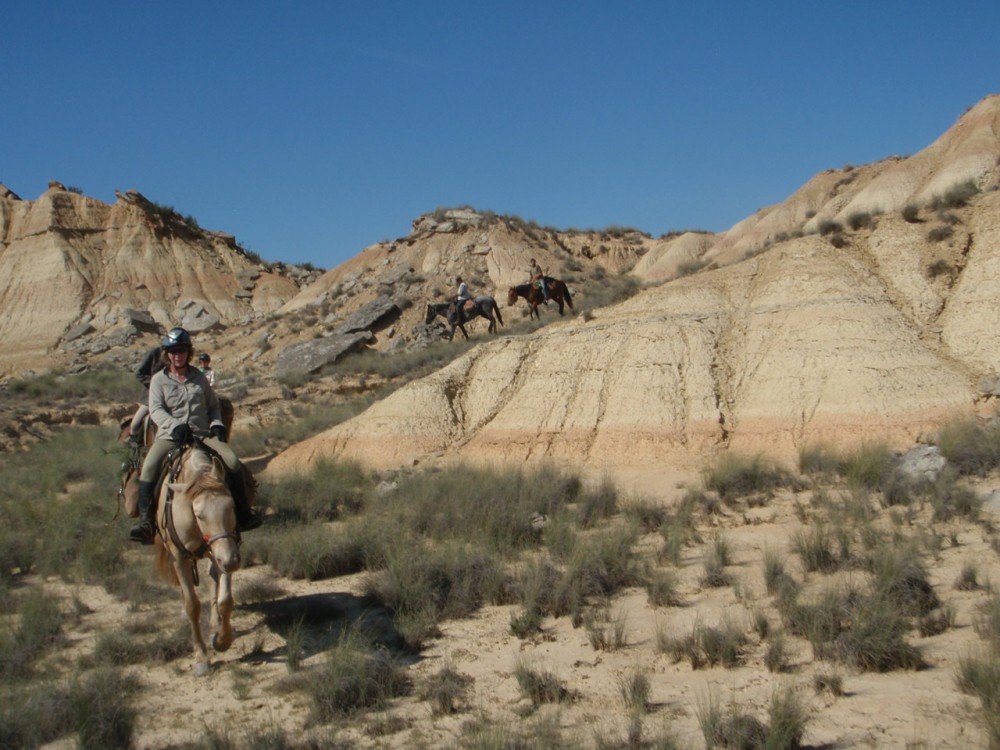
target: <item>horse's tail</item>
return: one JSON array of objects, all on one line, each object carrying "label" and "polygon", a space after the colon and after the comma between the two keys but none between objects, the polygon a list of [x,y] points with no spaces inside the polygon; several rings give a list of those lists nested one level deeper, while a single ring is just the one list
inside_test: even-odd
[{"label": "horse's tail", "polygon": [[563,289],[563,294],[566,302],[572,310],[573,305],[568,285],[565,284],[565,282],[561,282]]},{"label": "horse's tail", "polygon": [[500,325],[504,325],[504,323],[500,309],[497,304],[495,299],[491,299],[494,314],[496,315],[498,322],[499,320]]}]

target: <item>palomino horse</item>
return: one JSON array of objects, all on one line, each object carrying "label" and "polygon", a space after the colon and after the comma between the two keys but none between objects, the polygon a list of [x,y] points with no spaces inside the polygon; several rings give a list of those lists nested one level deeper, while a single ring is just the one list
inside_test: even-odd
[{"label": "palomino horse", "polygon": [[[129,443],[131,419],[126,419],[121,423],[118,442],[129,447],[122,467],[120,486],[118,490],[119,511],[122,503],[128,516],[138,518],[138,482],[143,460],[156,435],[157,427],[148,413],[143,421],[141,446]],[[227,441],[232,435],[232,426],[234,418],[234,409],[231,399],[219,395],[220,412],[226,429]]]},{"label": "palomino horse", "polygon": [[[508,305],[514,305],[518,297],[522,297],[527,301],[529,308],[529,318],[534,317],[540,319],[538,307],[546,302],[542,290],[533,282],[510,287],[508,291]],[[544,277],[548,298],[557,302],[560,316],[564,314],[564,304],[573,309],[572,299],[567,285],[560,280],[548,277]]]},{"label": "palomino horse", "polygon": [[501,312],[493,297],[486,295],[475,297],[472,309],[465,309],[459,314],[454,303],[428,304],[426,314],[425,323],[430,324],[438,314],[445,318],[451,326],[449,340],[453,339],[456,327],[461,330],[466,339],[470,338],[463,324],[477,317],[483,317],[489,321],[488,332],[497,334],[497,320],[502,326],[504,324]]},{"label": "palomino horse", "polygon": [[199,560],[208,556],[210,563],[210,575],[213,581],[213,594],[210,626],[212,630],[211,645],[216,652],[226,651],[232,645],[233,633],[230,621],[234,604],[230,577],[240,568],[239,536],[237,532],[234,504],[226,483],[226,470],[220,459],[206,451],[203,446],[195,445],[183,451],[161,488],[157,512],[158,544],[158,567],[161,573],[180,586],[185,609],[191,628],[195,663],[194,674],[199,677],[209,672],[208,654],[200,623],[201,604],[197,593]]}]

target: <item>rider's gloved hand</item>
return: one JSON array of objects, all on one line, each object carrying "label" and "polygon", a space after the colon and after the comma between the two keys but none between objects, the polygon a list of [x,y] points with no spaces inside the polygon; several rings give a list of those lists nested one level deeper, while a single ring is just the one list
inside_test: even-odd
[{"label": "rider's gloved hand", "polygon": [[211,436],[224,443],[227,442],[226,435],[226,431],[224,427],[220,425],[213,425],[209,431]]},{"label": "rider's gloved hand", "polygon": [[191,428],[186,424],[179,424],[171,431],[171,440],[177,445],[182,446],[192,442],[194,437]]}]

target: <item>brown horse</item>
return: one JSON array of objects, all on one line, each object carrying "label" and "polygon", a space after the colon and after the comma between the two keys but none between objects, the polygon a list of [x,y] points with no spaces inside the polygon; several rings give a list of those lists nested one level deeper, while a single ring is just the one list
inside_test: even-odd
[{"label": "brown horse", "polygon": [[[527,301],[529,308],[529,318],[534,317],[540,319],[538,307],[546,302],[545,296],[537,284],[533,282],[510,287],[508,291],[508,305],[514,305],[518,297],[522,297]],[[567,285],[560,280],[549,277],[544,277],[546,291],[549,299],[557,302],[560,316],[564,314],[564,304],[573,309],[572,299]]]},{"label": "brown horse", "polygon": [[211,646],[217,652],[224,652],[232,645],[233,633],[230,620],[234,605],[231,578],[241,565],[234,504],[226,483],[226,470],[220,459],[198,444],[186,449],[172,466],[170,475],[161,487],[157,513],[159,572],[180,586],[185,609],[191,627],[195,676],[203,676],[209,672],[208,653],[200,625],[201,604],[196,589],[198,582],[198,562],[205,557],[209,558],[213,590],[210,626],[212,631]]}]

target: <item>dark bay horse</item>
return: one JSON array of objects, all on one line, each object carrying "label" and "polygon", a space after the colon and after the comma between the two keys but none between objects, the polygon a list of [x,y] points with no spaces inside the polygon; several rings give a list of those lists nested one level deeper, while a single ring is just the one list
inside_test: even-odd
[{"label": "dark bay horse", "polygon": [[454,303],[428,304],[426,314],[425,323],[430,324],[438,314],[445,318],[451,326],[449,340],[453,339],[456,328],[460,329],[466,339],[470,338],[463,324],[477,317],[486,318],[489,322],[488,332],[497,334],[497,321],[504,326],[501,311],[492,296],[483,295],[475,298],[472,306],[464,309],[459,313]]},{"label": "dark bay horse", "polygon": [[[513,305],[518,297],[522,297],[527,301],[529,308],[529,317],[540,318],[538,307],[545,303],[545,297],[538,285],[532,282],[510,287],[508,291],[508,306]],[[557,302],[560,316],[564,314],[564,304],[573,309],[572,299],[567,285],[560,280],[549,277],[544,277],[545,284],[549,299]]]}]

